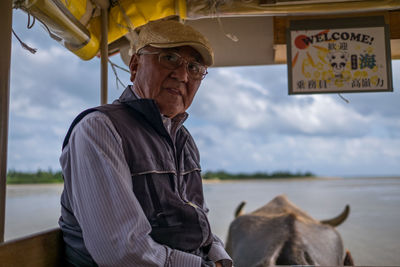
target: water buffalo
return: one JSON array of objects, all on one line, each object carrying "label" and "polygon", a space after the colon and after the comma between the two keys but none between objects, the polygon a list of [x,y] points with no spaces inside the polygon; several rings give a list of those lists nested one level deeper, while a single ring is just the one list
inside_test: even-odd
[{"label": "water buffalo", "polygon": [[266,205],[255,211],[249,214],[242,215],[243,201],[237,209],[235,220],[230,224],[226,245],[226,249],[234,261],[235,267],[259,267],[281,265],[323,265],[327,266],[350,265],[354,265],[351,256],[349,252],[344,253],[343,244],[341,237],[334,227],[342,223],[347,217],[349,213],[349,206],[347,205],[344,211],[337,217],[330,220],[320,221],[315,220],[288,200],[286,196],[281,195],[276,197]]}]

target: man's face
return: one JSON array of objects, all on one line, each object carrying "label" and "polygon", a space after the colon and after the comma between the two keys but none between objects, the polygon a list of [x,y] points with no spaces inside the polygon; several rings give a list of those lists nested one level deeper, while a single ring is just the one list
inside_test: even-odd
[{"label": "man's face", "polygon": [[[133,54],[130,64],[131,80],[134,84],[135,91],[140,97],[154,99],[159,108],[161,113],[166,116],[172,118],[181,113],[185,112],[189,108],[202,80],[193,80],[188,74],[185,63],[173,70],[167,68],[161,65],[158,60],[159,54]],[[174,51],[187,61],[197,61],[201,63],[201,57],[197,51],[191,47],[186,46],[168,49],[162,49],[150,47],[145,47],[144,51],[149,52],[170,51]]]}]

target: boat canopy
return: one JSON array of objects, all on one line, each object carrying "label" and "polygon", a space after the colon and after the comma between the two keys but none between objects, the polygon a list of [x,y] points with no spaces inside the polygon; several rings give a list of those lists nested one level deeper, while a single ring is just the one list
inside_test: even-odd
[{"label": "boat canopy", "polygon": [[[128,50],[136,34],[136,30],[149,21],[164,19],[178,19],[183,22],[191,25],[208,37],[215,51],[215,66],[232,66],[273,64],[286,63],[286,44],[285,35],[289,20],[301,17],[340,17],[381,13],[386,16],[389,24],[396,28],[398,24],[391,21],[400,21],[400,0],[322,0],[318,1],[308,0],[216,0],[210,1],[196,0],[23,0],[14,0],[13,7],[22,9],[42,22],[47,27],[51,37],[62,43],[66,48],[84,60],[89,60],[99,54],[101,34],[101,8],[108,10],[108,31],[107,42],[109,55],[120,52],[126,65],[129,60]],[[392,49],[392,58],[400,58],[399,49]],[[400,31],[393,31],[391,39],[400,39]],[[397,41],[393,41],[392,46],[399,47]]]}]

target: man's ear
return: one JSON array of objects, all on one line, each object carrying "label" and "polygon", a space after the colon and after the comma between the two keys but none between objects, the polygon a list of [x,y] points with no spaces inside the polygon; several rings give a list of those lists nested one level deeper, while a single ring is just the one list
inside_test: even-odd
[{"label": "man's ear", "polygon": [[129,67],[131,75],[130,79],[133,83],[135,79],[138,66],[139,56],[137,54],[133,54],[135,55],[132,55],[129,65]]}]

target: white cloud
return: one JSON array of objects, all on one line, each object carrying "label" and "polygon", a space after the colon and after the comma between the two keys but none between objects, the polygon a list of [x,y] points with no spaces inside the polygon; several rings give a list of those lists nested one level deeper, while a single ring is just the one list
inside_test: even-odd
[{"label": "white cloud", "polygon": [[[32,35],[31,31],[23,32],[18,25],[12,27],[18,30],[19,36],[33,47],[39,48],[36,54],[31,54],[22,48],[14,37],[12,47],[10,93],[10,111],[9,134],[8,168],[20,170],[35,170],[39,168],[46,169],[50,167],[54,169],[59,169],[58,158],[60,154],[62,141],[70,123],[77,114],[85,108],[94,105],[98,97],[98,68],[94,62],[84,62],[67,50],[48,38],[45,46],[36,40],[43,39],[38,35]],[[18,22],[14,17],[14,23]],[[22,15],[17,13],[17,17]],[[37,34],[37,30],[32,30]]]},{"label": "white cloud", "polygon": [[260,84],[249,79],[247,79],[243,77],[239,74],[231,71],[227,68],[226,69],[220,68],[222,69],[218,69],[218,73],[222,80],[228,80],[233,84],[238,87],[241,87],[253,90],[258,93],[265,96],[268,95],[268,91]]},{"label": "white cloud", "polygon": [[300,105],[293,103],[273,105],[272,109],[274,110],[277,115],[277,119],[287,126],[292,129],[296,129],[301,133],[314,135],[325,134],[327,135],[341,133],[344,135],[364,134],[370,120],[369,118],[342,104],[335,100],[331,96],[321,95],[309,96],[314,100],[308,105]]},{"label": "white cloud", "polygon": [[[257,67],[245,68],[231,68],[214,70],[202,86],[190,111],[192,118],[188,123],[201,151],[203,168],[207,170],[223,169],[236,172],[245,171],[251,172],[259,170],[266,171],[284,170],[297,171],[311,171],[323,175],[331,175],[384,174],[391,175],[400,173],[400,153],[400,142],[396,139],[400,130],[400,119],[397,106],[400,97],[399,93],[350,94],[345,97],[351,100],[348,105],[335,94],[323,95],[290,96],[281,92],[287,89],[281,78],[271,80],[275,87],[266,82],[271,79],[264,77],[266,73],[271,73],[271,68]],[[274,71],[273,76],[286,78],[284,69],[277,67],[282,72]],[[261,91],[268,91],[264,95]],[[277,84],[278,79],[281,84]]]},{"label": "white cloud", "polygon": [[228,125],[233,125],[241,129],[249,129],[257,127],[262,123],[269,119],[269,113],[266,111],[269,105],[269,101],[267,97],[268,93],[262,86],[228,69],[218,69],[202,86],[197,95],[194,106],[191,110],[193,114],[208,120],[222,123]]},{"label": "white cloud", "polygon": [[[226,127],[251,130],[285,133],[315,135],[362,135],[367,132],[371,117],[362,114],[335,96],[329,95],[283,96],[277,102],[271,94],[272,90],[268,87],[251,81],[251,77],[245,77],[236,69],[226,69],[217,71],[203,86],[198,94],[191,112],[196,116],[206,119],[211,122],[220,123]],[[253,76],[262,75],[262,70],[253,71]]]},{"label": "white cloud", "polygon": [[243,172],[288,170],[293,172],[298,171],[311,171],[320,175],[395,175],[399,173],[400,151],[400,140],[388,138],[365,137],[355,138],[334,138],[281,135],[273,135],[257,138],[245,132],[228,132],[221,128],[213,126],[209,127],[192,127],[191,131],[197,141],[201,154],[203,170],[218,170],[223,169],[234,172]]}]

